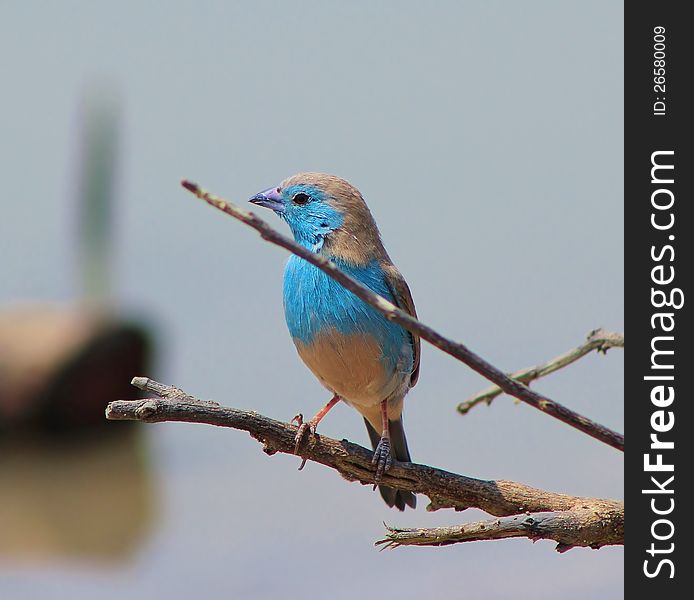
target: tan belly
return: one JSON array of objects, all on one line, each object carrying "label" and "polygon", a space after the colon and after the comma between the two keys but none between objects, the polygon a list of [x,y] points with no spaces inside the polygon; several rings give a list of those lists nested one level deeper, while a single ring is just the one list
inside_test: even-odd
[{"label": "tan belly", "polygon": [[399,382],[396,374],[385,370],[380,347],[374,342],[373,338],[359,334],[343,335],[334,330],[315,337],[309,345],[295,340],[298,353],[304,362],[325,387],[351,404],[367,407],[377,404],[392,394]]}]

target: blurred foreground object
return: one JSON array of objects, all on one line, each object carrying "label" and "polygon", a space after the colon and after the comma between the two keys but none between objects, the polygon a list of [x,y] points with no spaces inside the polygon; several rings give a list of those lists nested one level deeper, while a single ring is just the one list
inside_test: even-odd
[{"label": "blurred foreground object", "polygon": [[149,337],[141,327],[81,309],[26,305],[0,311],[0,559],[77,558],[110,563],[129,558],[151,527],[155,498],[141,427],[108,427],[103,413],[107,403],[124,395],[137,399],[138,393],[129,384],[132,374],[142,372],[150,363]]},{"label": "blurred foreground object", "polygon": [[108,563],[128,559],[149,531],[156,502],[141,428],[108,426],[103,413],[107,403],[124,395],[137,399],[139,393],[128,384],[134,373],[142,372],[150,366],[150,339],[144,328],[85,308],[26,305],[0,310],[0,559],[24,560],[77,558]]},{"label": "blurred foreground object", "polygon": [[80,145],[75,239],[80,291],[78,301],[68,307],[28,304],[0,309],[0,431],[32,428],[47,431],[77,430],[105,425],[103,411],[108,402],[126,395],[133,397],[130,380],[150,367],[150,337],[144,325],[136,325],[122,318],[113,307],[112,265],[119,136],[119,106],[116,93],[108,87],[97,87],[86,95],[80,114]]},{"label": "blurred foreground object", "polygon": [[57,437],[29,436],[0,443],[0,562],[34,563],[38,560],[75,560],[96,562],[113,567],[119,562],[127,562],[151,531],[156,510],[156,495],[144,446],[146,438],[141,428],[119,428],[116,433],[102,431],[97,435],[63,436]]},{"label": "blurred foreground object", "polygon": [[107,403],[125,396],[134,399],[139,396],[129,383],[134,376],[152,369],[154,329],[146,322],[135,323],[115,308],[112,275],[113,240],[117,176],[118,104],[111,89],[99,89],[88,95],[81,111],[78,198],[75,215],[76,264],[78,276],[76,300],[69,305],[43,305],[28,301],[0,308],[0,559],[75,559],[106,562],[129,559],[149,530],[156,501],[142,429],[109,425],[103,415]]},{"label": "blurred foreground object", "polygon": [[109,401],[125,397],[137,398],[129,384],[134,374],[146,372],[150,362],[150,338],[141,326],[116,320],[106,315],[73,307],[64,309],[48,306],[21,306],[0,311],[0,431],[38,429],[45,431],[61,431],[105,426],[104,409]]}]

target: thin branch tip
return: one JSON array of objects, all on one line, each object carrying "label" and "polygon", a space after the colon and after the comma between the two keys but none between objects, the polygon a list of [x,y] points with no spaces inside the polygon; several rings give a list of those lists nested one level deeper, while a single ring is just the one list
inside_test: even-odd
[{"label": "thin branch tip", "polygon": [[184,179],[180,181],[181,185],[181,186],[192,193],[197,195],[200,190],[200,187],[195,183],[187,179]]},{"label": "thin branch tip", "polygon": [[145,390],[151,380],[147,377],[137,376],[131,380],[131,385],[141,390]]}]

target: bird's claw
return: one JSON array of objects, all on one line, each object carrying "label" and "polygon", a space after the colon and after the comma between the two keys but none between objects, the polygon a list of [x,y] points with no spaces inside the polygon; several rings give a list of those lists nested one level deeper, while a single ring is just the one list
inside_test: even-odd
[{"label": "bird's claw", "polygon": [[390,469],[392,465],[392,459],[390,441],[388,437],[382,437],[374,451],[374,455],[372,459],[372,465],[375,465],[376,469],[374,479],[374,490],[380,482],[384,473]]},{"label": "bird's claw", "polygon": [[299,453],[300,447],[306,434],[310,431],[310,423],[298,422],[298,429],[294,439],[295,444],[294,449],[294,454],[298,455]]},{"label": "bird's claw", "polygon": [[[316,424],[310,421],[306,424],[303,420],[303,415],[300,413],[291,419],[291,423],[297,422],[298,429],[294,439],[295,443],[294,450],[294,454],[298,456],[303,441],[307,434],[312,435],[316,435]],[[307,459],[302,456],[302,461],[298,470],[302,470],[306,463]]]}]

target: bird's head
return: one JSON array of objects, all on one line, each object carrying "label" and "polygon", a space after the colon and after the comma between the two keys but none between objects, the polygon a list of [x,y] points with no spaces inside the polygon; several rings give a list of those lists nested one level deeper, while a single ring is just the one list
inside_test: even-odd
[{"label": "bird's head", "polygon": [[319,173],[301,173],[287,178],[278,186],[260,192],[250,199],[251,203],[271,209],[287,222],[297,242],[317,252],[322,252],[354,262],[361,263],[373,258],[375,252],[382,248],[378,230],[371,214],[359,191],[346,181],[336,176]]}]

